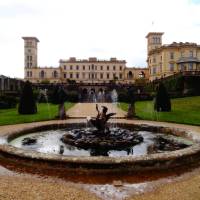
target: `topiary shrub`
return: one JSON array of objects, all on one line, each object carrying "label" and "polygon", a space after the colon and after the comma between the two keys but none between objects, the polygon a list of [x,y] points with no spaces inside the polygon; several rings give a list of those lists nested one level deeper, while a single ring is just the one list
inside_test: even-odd
[{"label": "topiary shrub", "polygon": [[157,88],[155,99],[154,106],[154,110],[158,111],[159,112],[167,112],[171,111],[171,104],[169,96],[165,87],[163,83],[162,82],[160,83],[159,84]]},{"label": "topiary shrub", "polygon": [[30,82],[28,81],[27,80],[22,91],[18,108],[18,113],[21,114],[33,114],[37,113],[37,108],[33,93],[32,86]]}]

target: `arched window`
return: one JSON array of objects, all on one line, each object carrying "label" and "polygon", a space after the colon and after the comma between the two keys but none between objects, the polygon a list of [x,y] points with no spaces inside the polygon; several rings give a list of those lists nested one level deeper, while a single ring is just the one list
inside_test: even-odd
[{"label": "arched window", "polygon": [[42,70],[40,73],[40,78],[44,78],[45,76],[45,72]]},{"label": "arched window", "polygon": [[128,80],[129,79],[133,79],[133,75],[132,71],[129,71],[127,75]]},{"label": "arched window", "polygon": [[53,78],[57,78],[58,76],[58,72],[56,70],[52,72],[54,73],[52,74]]},{"label": "arched window", "polygon": [[145,74],[142,70],[139,74],[139,78],[145,78]]}]

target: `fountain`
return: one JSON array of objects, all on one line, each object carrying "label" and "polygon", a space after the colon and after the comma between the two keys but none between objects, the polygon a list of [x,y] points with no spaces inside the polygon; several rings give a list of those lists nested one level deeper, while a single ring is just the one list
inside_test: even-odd
[{"label": "fountain", "polygon": [[105,106],[101,106],[101,110],[97,104],[96,106],[97,116],[94,118],[88,118],[88,125],[85,124],[85,119],[73,119],[34,123],[21,125],[15,125],[14,129],[10,130],[10,127],[4,128],[3,136],[0,140],[0,152],[7,157],[15,158],[27,162],[26,160],[37,162],[41,162],[62,168],[73,170],[86,171],[98,173],[98,172],[111,173],[118,171],[123,172],[131,172],[149,170],[173,169],[187,163],[187,165],[198,163],[200,156],[200,138],[199,133],[189,129],[182,129],[174,124],[160,125],[159,122],[146,122],[122,119],[111,119],[117,114],[113,112],[109,113],[109,109]]},{"label": "fountain", "polygon": [[[98,104],[96,104],[96,107],[97,115],[95,119],[89,119],[88,122],[92,124],[96,129],[75,129],[63,135],[61,139],[64,143],[76,146],[85,149],[91,149],[96,152],[98,148],[98,150],[103,152],[115,149],[119,149],[128,148],[137,144],[138,144],[143,141],[143,137],[139,135],[128,130],[124,129],[115,128],[109,129],[107,122],[110,118],[116,114],[117,113],[111,113],[107,114],[108,108],[104,106],[102,106],[102,112],[99,111]],[[102,154],[105,155],[105,153]]]}]

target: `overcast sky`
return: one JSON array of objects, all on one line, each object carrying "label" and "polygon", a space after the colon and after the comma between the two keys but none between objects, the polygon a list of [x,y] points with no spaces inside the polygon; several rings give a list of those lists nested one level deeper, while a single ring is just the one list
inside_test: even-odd
[{"label": "overcast sky", "polygon": [[174,41],[179,42],[195,42],[200,44],[200,0],[4,0],[0,0],[0,73],[12,77],[19,77],[23,78],[24,58],[24,48],[22,36],[36,36],[40,41],[38,48],[38,66],[52,66],[57,67],[59,64],[59,59],[67,59],[70,57],[76,57],[82,59],[90,57],[96,57],[100,59],[108,59],[115,56],[119,59],[126,59],[128,67],[146,67],[146,53],[147,45],[145,36],[150,32],[154,31],[165,32],[162,43],[167,44]]}]

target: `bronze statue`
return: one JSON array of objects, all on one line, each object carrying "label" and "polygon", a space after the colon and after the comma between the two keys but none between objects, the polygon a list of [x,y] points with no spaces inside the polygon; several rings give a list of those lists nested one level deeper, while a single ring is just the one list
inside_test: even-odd
[{"label": "bronze statue", "polygon": [[91,124],[95,127],[97,128],[98,132],[102,133],[109,132],[109,129],[106,125],[107,121],[111,118],[111,116],[115,115],[117,113],[112,113],[106,114],[108,110],[108,108],[104,106],[101,107],[103,108],[101,113],[99,110],[98,105],[97,103],[96,106],[97,114],[96,119],[90,119]]}]

